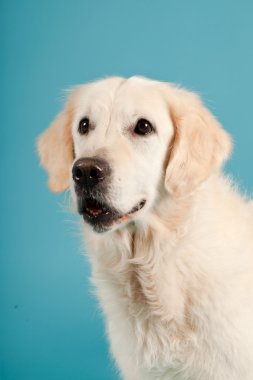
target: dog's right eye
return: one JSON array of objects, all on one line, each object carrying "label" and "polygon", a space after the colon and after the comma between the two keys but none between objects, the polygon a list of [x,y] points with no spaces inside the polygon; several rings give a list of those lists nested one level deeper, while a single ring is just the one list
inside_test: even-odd
[{"label": "dog's right eye", "polygon": [[79,123],[78,132],[82,135],[87,134],[89,130],[89,120],[86,116],[85,118],[81,119]]},{"label": "dog's right eye", "polygon": [[153,126],[151,124],[148,120],[144,119],[139,119],[135,127],[134,132],[135,134],[142,135],[144,136],[149,134],[153,132],[154,130]]}]

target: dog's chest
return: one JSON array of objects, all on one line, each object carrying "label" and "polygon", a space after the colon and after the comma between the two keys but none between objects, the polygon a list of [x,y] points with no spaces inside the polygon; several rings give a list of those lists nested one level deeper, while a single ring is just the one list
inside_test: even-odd
[{"label": "dog's chest", "polygon": [[[154,370],[171,367],[172,369],[178,367],[179,363],[183,363],[186,353],[190,349],[191,341],[188,329],[180,319],[183,312],[183,300],[175,288],[173,278],[168,278],[165,290],[164,283],[164,275],[162,267],[157,267],[157,261],[152,260],[150,255],[150,259],[142,262],[127,260],[112,267],[100,264],[94,272],[94,282],[97,288],[98,295],[107,318],[107,325],[112,351],[119,363],[122,356],[132,360],[133,366],[139,361],[146,368]],[[175,321],[175,315],[179,317]]]}]

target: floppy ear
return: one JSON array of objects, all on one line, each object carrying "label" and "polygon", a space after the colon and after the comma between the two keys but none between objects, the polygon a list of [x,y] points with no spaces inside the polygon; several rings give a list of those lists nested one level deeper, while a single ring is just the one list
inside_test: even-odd
[{"label": "floppy ear", "polygon": [[69,185],[70,170],[73,159],[73,145],[71,133],[71,111],[67,108],[61,112],[52,123],[48,129],[38,138],[37,146],[42,166],[47,170],[49,177],[48,186],[54,192],[60,192],[65,190]]},{"label": "floppy ear", "polygon": [[228,134],[222,128],[213,115],[205,108],[196,94],[171,86],[169,89],[169,98],[170,112],[174,127],[174,138],[170,149],[170,155],[166,171],[165,180],[165,186],[170,193],[175,196],[182,196],[190,193],[213,172],[217,171],[228,157],[232,146],[231,140]]}]

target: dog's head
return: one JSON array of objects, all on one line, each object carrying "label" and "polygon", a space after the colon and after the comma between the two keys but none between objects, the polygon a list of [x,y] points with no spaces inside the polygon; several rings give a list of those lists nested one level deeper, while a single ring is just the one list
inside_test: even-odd
[{"label": "dog's head", "polygon": [[229,154],[231,146],[230,138],[210,113],[202,104],[198,96],[173,85],[136,77],[128,79],[115,77],[76,87],[70,95],[65,107],[52,124],[38,139],[38,148],[42,164],[49,172],[49,186],[53,192],[61,192],[70,186],[78,211],[97,233],[114,229],[130,221],[140,218],[158,202],[161,194],[169,193],[171,197],[181,197],[192,193],[212,172],[217,171]]}]

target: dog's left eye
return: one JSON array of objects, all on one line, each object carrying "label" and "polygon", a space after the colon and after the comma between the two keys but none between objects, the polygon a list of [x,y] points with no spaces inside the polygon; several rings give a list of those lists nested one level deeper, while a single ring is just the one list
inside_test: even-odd
[{"label": "dog's left eye", "polygon": [[152,133],[154,130],[153,126],[151,124],[148,120],[144,119],[139,119],[135,127],[134,132],[135,133],[139,135],[146,135]]},{"label": "dog's left eye", "polygon": [[89,130],[89,119],[86,117],[84,117],[79,123],[79,125],[78,130],[81,135],[87,134]]}]

